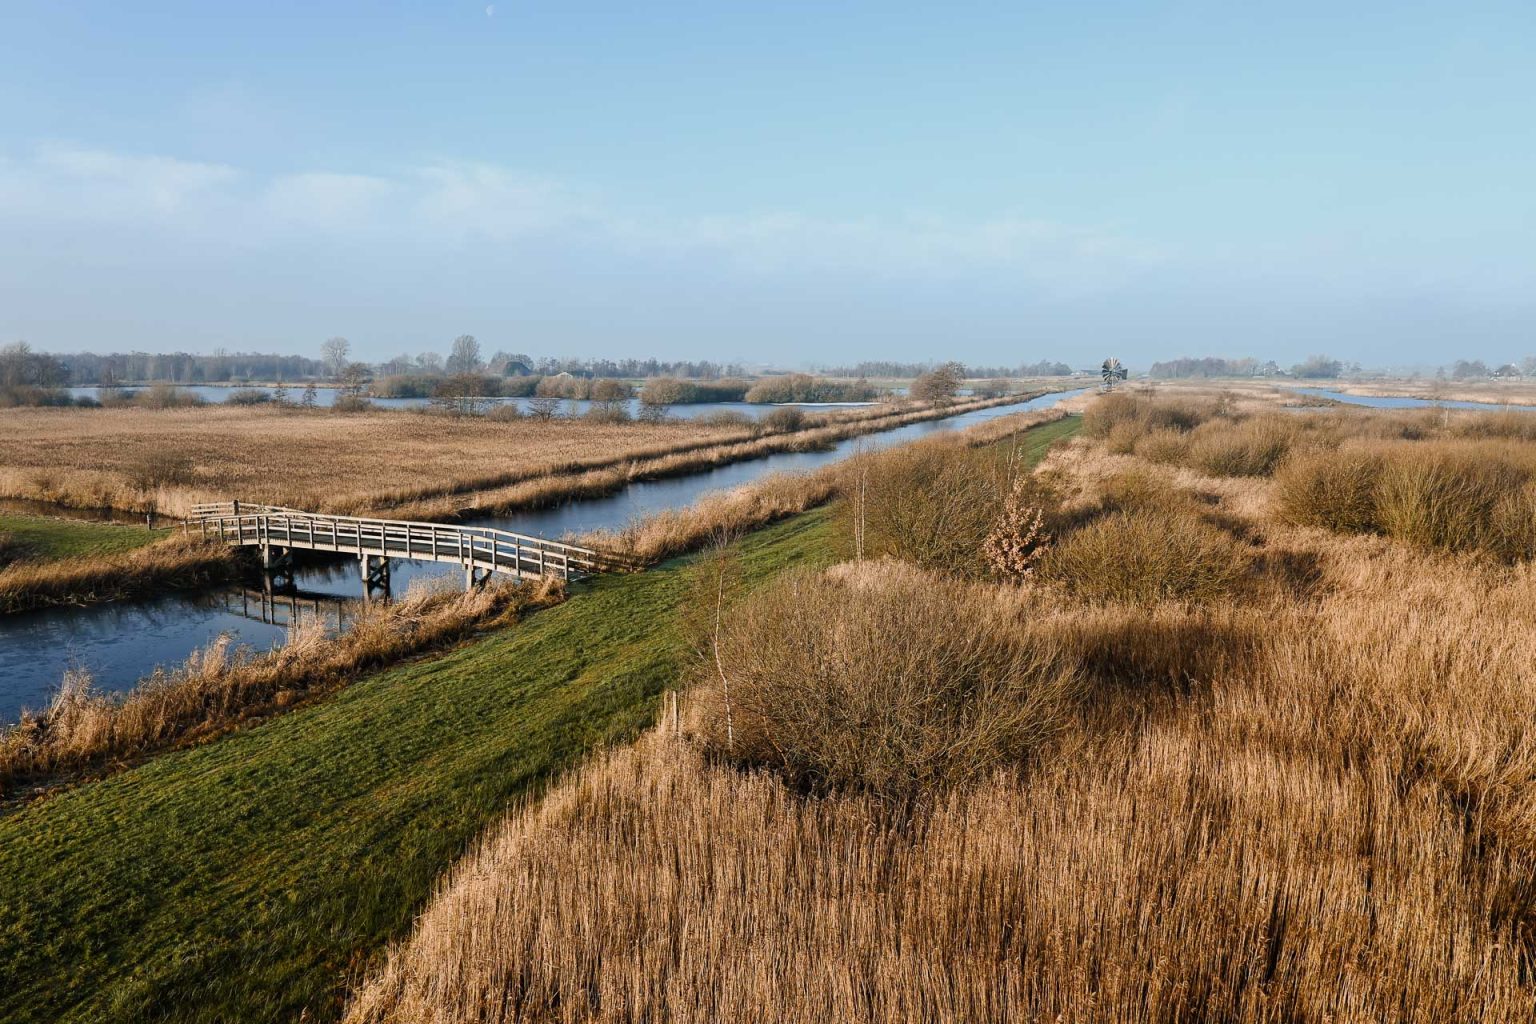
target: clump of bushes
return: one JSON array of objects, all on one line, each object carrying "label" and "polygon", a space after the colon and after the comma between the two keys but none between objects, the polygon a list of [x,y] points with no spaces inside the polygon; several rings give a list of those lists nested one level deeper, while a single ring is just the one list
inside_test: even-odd
[{"label": "clump of bushes", "polygon": [[1372,448],[1344,448],[1337,452],[1290,459],[1276,476],[1276,511],[1285,521],[1344,532],[1379,533],[1416,546],[1453,552],[1479,552],[1504,561],[1520,561],[1536,556],[1536,459],[1521,451],[1487,443],[1440,442],[1393,443]]},{"label": "clump of bushes", "polygon": [[718,664],[711,664],[707,742],[721,756],[775,770],[793,784],[812,791],[856,790],[895,800],[978,779],[1025,762],[1063,721],[1081,680],[1036,626],[1015,592],[949,580],[891,562],[848,565],[826,573],[796,572],[755,594],[728,615],[717,642]]},{"label": "clump of bushes", "polygon": [[206,404],[202,398],[194,393],[167,383],[157,383],[132,394],[132,403],[142,408],[159,409],[167,409],[197,407]]},{"label": "clump of bushes", "polygon": [[1231,535],[1201,518],[1192,509],[1181,512],[1143,507],[1105,513],[1057,540],[1044,554],[1038,572],[1043,579],[1057,583],[1085,600],[1147,603],[1168,600],[1207,604],[1230,596],[1244,586],[1252,571],[1253,556]]},{"label": "clump of bushes", "polygon": [[238,388],[231,391],[226,400],[228,404],[236,406],[253,406],[265,404],[272,402],[272,396],[268,391],[258,388]]},{"label": "clump of bushes", "polygon": [[694,380],[671,377],[655,377],[647,380],[639,396],[642,403],[648,406],[665,406],[669,405],[743,401],[751,386],[745,381],[725,379],[721,380]]},{"label": "clump of bushes", "polygon": [[871,401],[879,396],[879,391],[863,380],[850,383],[840,383],[804,374],[789,374],[765,379],[753,385],[745,394],[745,402],[762,404],[811,403]]},{"label": "clump of bushes", "polygon": [[1383,458],[1374,452],[1351,448],[1336,451],[1299,454],[1288,459],[1275,475],[1274,505],[1283,519],[1297,525],[1314,526],[1342,532],[1374,532],[1378,527],[1376,509],[1376,490],[1383,467]]},{"label": "clump of bushes", "polygon": [[[1289,452],[1296,437],[1294,424],[1272,416],[1262,416],[1238,422],[1212,421],[1193,432],[1183,461],[1187,465],[1211,476],[1269,476]],[[1142,447],[1138,443],[1136,450],[1139,454]]]},{"label": "clump of bushes", "polygon": [[970,449],[944,438],[853,457],[847,464],[837,511],[848,554],[870,558],[889,557],[927,568],[968,577],[986,572],[983,550],[987,537],[1002,516],[1004,503],[1014,484],[1006,464],[986,449]]},{"label": "clump of bushes", "polygon": [[759,421],[762,427],[767,431],[775,433],[787,433],[802,429],[806,426],[807,418],[803,410],[792,406],[785,406],[771,410]]},{"label": "clump of bushes", "polygon": [[1118,438],[1127,453],[1133,447],[1135,439],[1152,431],[1171,430],[1186,433],[1221,412],[1217,405],[1123,393],[1105,395],[1090,406],[1084,415],[1083,432],[1090,437],[1109,438],[1119,428]]}]

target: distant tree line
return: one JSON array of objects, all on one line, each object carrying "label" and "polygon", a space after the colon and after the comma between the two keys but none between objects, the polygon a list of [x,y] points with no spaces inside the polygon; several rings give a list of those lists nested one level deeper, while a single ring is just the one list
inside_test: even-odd
[{"label": "distant tree line", "polygon": [[1014,366],[989,366],[924,362],[866,361],[851,365],[821,368],[820,372],[828,376],[890,378],[915,378],[944,366],[960,366],[962,375],[967,379],[1024,377],[1069,376],[1075,371],[1067,364],[1059,361],[1041,360],[1034,363],[1025,363]]},{"label": "distant tree line", "polygon": [[211,354],[134,352],[102,354],[82,352],[56,356],[67,369],[67,384],[75,386],[98,386],[126,382],[163,382],[189,384],[287,380],[292,381],[327,376],[327,368],[324,361],[303,356],[254,353],[232,353],[216,350]]},{"label": "distant tree line", "polygon": [[1346,364],[1325,355],[1315,355],[1285,371],[1273,360],[1262,362],[1252,357],[1231,358],[1215,357],[1185,357],[1153,363],[1149,372],[1152,378],[1167,379],[1292,376],[1297,378],[1314,379],[1336,378],[1347,372],[1359,372],[1359,364]]}]

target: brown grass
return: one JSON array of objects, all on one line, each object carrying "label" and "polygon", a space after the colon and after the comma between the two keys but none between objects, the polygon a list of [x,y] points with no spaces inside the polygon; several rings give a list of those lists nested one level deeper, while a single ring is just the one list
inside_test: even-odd
[{"label": "brown grass", "polygon": [[[628,459],[653,457],[691,445],[711,445],[742,438],[742,431],[690,426],[684,421],[659,425],[611,425],[582,420],[495,422],[474,418],[427,417],[385,411],[345,416],[303,410],[218,405],[194,410],[97,409],[21,409],[0,411],[0,494],[92,508],[108,507],[139,511],[151,506],[179,515],[195,502],[237,498],[336,513],[358,513],[470,488],[499,486],[536,476],[611,465]],[[143,468],[154,458],[180,458],[190,462],[190,478],[144,489]]]},{"label": "brown grass", "polygon": [[[391,511],[416,517],[445,517],[466,510],[507,510],[620,488],[628,480],[686,472],[774,452],[820,446],[841,438],[961,411],[905,406],[832,413],[806,420],[806,430],[764,435],[762,426],[713,426],[680,419],[658,423],[612,423],[586,419],[494,421],[478,417],[439,417],[380,411],[344,416],[311,410],[221,405],[196,409],[0,409],[0,495],[85,507],[184,514],[193,503],[234,498],[340,514]],[[179,467],[169,478],[150,470],[161,462]],[[1014,397],[964,406],[974,408],[1024,398]]]},{"label": "brown grass", "polygon": [[[1210,482],[1216,515],[1246,521],[1258,570],[1306,559],[1316,572],[1304,598],[1265,588],[1232,605],[1080,603],[1043,585],[987,589],[885,567],[800,583],[803,607],[745,605],[724,635],[734,721],[751,686],[767,710],[752,757],[719,757],[725,685],[698,696],[682,734],[664,731],[584,768],[537,806],[515,813],[452,873],[408,937],[356,994],[351,1021],[1048,1021],[1135,1024],[1182,1020],[1254,1024],[1284,1021],[1531,1021],[1536,1003],[1536,723],[1536,570],[1270,523],[1268,481]],[[953,680],[945,653],[978,644],[989,664],[1014,643],[1080,668],[1085,686],[1061,730],[1026,759],[983,757],[976,773],[924,772],[926,800],[891,803],[857,777],[864,763],[904,763],[880,747],[909,704],[921,751],[933,751],[924,723],[964,746],[975,716],[933,714],[917,677]],[[1146,481],[1123,484],[1095,525],[1181,507]],[[1171,488],[1187,488],[1189,470],[1150,467]],[[805,775],[852,782],[800,792]],[[951,599],[963,588],[982,588],[957,608]],[[963,640],[935,631],[947,619]]]},{"label": "brown grass", "polygon": [[0,614],[61,605],[86,605],[141,596],[169,589],[189,589],[234,579],[241,569],[233,551],[223,545],[180,535],[124,554],[92,555],[61,559],[0,563]]},{"label": "brown grass", "polygon": [[25,713],[18,724],[0,730],[0,795],[9,795],[23,787],[45,787],[80,773],[114,767],[168,747],[199,740],[340,687],[362,672],[456,640],[494,622],[513,620],[523,611],[563,600],[563,588],[551,580],[459,592],[416,586],[398,603],[360,606],[348,631],[334,637],[316,620],[296,628],[288,643],[267,653],[231,649],[228,637],[220,639],[173,671],[160,670],[123,695],[93,691],[88,676],[72,672],[52,705],[40,713]]}]

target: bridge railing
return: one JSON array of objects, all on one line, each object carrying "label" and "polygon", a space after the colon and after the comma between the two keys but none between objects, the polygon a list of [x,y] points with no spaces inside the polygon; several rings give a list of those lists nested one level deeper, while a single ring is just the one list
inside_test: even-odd
[{"label": "bridge railing", "polygon": [[552,576],[567,580],[628,566],[620,558],[587,548],[492,528],[315,514],[281,507],[231,502],[194,506],[187,520],[204,534],[237,545],[267,545],[396,558],[432,560],[524,576]]}]

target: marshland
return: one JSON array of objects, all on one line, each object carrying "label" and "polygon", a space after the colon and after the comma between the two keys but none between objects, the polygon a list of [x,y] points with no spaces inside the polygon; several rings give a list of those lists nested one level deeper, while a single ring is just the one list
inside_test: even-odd
[{"label": "marshland", "polygon": [[1526,4],[622,4],[232,4],[13,1],[0,21],[0,1024],[1536,1024],[1536,196],[1534,5]]},{"label": "marshland", "polygon": [[[773,473],[583,538],[630,552],[653,568],[554,591],[507,583],[468,595],[417,583],[400,601],[367,609],[342,637],[311,624],[271,654],[218,644],[114,697],[78,676],[0,740],[6,908],[30,907],[6,955],[49,949],[13,980],[17,1012],[89,1019],[127,997],[144,1017],[400,1021],[851,1019],[1276,1020],[1347,1014],[1390,1020],[1525,1020],[1533,1006],[1529,820],[1530,560],[1536,553],[1536,420],[1523,413],[1309,406],[1269,384],[1128,385],[1036,412],[1001,408],[963,428],[880,446],[856,443],[817,467]],[[184,876],[154,911],[82,895]],[[114,820],[121,842],[106,844],[79,830],[90,820]],[[258,906],[262,929],[230,928]]]}]

